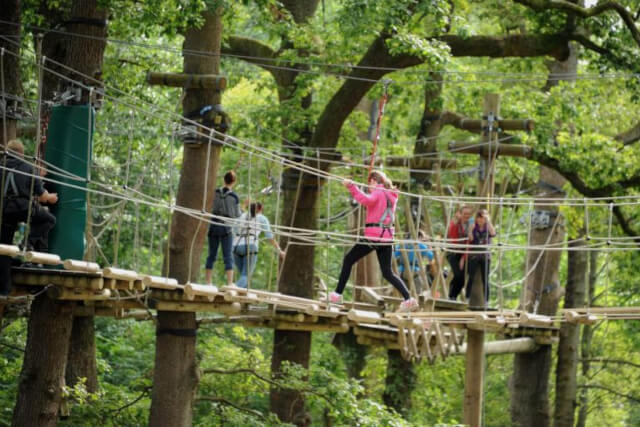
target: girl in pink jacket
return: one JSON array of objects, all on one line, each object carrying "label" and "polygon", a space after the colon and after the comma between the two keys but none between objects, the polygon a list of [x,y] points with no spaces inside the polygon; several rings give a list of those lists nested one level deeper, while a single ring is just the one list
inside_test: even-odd
[{"label": "girl in pink jacket", "polygon": [[404,299],[400,307],[400,311],[412,311],[418,307],[417,300],[411,298],[407,287],[400,277],[394,274],[391,267],[393,252],[394,219],[398,195],[387,176],[380,171],[373,171],[369,176],[368,182],[369,194],[362,193],[352,180],[343,180],[343,184],[351,193],[355,200],[366,207],[366,213],[364,239],[353,247],[346,255],[344,259],[336,291],[331,293],[329,297],[331,303],[341,303],[342,295],[353,265],[359,260],[375,249],[383,277],[393,285],[402,295]]}]

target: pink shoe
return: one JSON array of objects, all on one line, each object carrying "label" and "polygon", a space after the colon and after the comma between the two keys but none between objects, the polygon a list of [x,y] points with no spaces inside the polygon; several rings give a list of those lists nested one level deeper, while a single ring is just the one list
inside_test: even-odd
[{"label": "pink shoe", "polygon": [[341,304],[342,302],[342,295],[335,292],[331,292],[329,295],[329,299],[330,303],[337,304]]},{"label": "pink shoe", "polygon": [[403,301],[400,305],[398,312],[409,312],[416,311],[419,307],[417,302],[414,298],[410,298],[410,299]]}]

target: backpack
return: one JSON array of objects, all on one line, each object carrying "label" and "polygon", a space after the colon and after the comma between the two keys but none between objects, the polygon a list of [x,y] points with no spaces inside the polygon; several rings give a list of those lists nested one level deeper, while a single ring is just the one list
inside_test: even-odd
[{"label": "backpack", "polygon": [[236,207],[239,201],[236,195],[231,192],[232,191],[223,192],[223,188],[218,188],[215,193],[213,209],[212,213],[215,215],[222,216],[230,218],[236,218],[237,207]]}]

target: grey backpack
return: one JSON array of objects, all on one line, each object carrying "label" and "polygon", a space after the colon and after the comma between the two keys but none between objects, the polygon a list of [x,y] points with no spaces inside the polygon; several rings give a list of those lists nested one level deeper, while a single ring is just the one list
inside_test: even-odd
[{"label": "grey backpack", "polygon": [[231,218],[235,218],[239,216],[239,212],[238,205],[239,201],[236,195],[232,193],[232,191],[223,192],[223,188],[218,188],[215,193],[213,209],[212,213],[215,215],[227,217]]}]

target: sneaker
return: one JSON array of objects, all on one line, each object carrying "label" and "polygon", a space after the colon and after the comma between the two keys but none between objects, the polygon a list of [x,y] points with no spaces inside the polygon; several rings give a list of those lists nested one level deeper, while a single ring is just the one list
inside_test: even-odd
[{"label": "sneaker", "polygon": [[329,299],[330,303],[337,304],[341,304],[342,302],[342,295],[335,292],[331,292],[329,296]]},{"label": "sneaker", "polygon": [[411,312],[417,310],[419,307],[417,301],[413,298],[409,298],[411,299],[406,300],[401,303],[399,308],[398,311],[401,312]]}]

